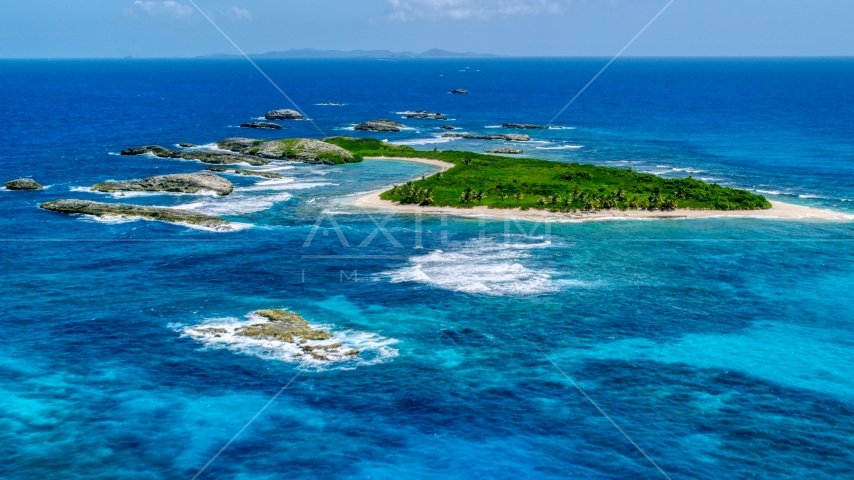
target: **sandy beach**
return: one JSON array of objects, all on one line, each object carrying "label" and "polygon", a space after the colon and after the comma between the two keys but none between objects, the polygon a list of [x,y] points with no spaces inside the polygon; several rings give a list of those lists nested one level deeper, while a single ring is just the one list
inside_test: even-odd
[{"label": "sandy beach", "polygon": [[[801,219],[808,220],[826,220],[847,221],[854,220],[854,216],[835,211],[819,209],[774,201],[770,210],[747,210],[729,211],[678,209],[670,211],[626,210],[606,210],[590,212],[563,213],[532,209],[525,211],[518,209],[491,209],[486,206],[466,208],[402,205],[380,199],[383,189],[357,198],[349,203],[360,208],[415,214],[446,214],[464,216],[485,216],[539,221],[546,220],[562,221],[571,220],[632,219],[686,219],[727,217],[732,218]],[[423,158],[377,157],[366,157],[365,160],[382,160],[405,161],[430,165],[445,171],[453,167],[452,163]]]}]

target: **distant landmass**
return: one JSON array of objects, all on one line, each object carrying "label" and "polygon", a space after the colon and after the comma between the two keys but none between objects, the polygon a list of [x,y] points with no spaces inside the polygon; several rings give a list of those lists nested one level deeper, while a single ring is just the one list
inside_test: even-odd
[{"label": "distant landmass", "polygon": [[[387,50],[354,50],[350,51],[303,49],[292,49],[284,51],[275,51],[259,54],[248,54],[250,58],[267,59],[290,58],[465,58],[488,57],[497,57],[498,55],[469,52],[459,53],[436,49],[429,50],[423,53],[407,52],[395,52]],[[242,55],[226,54],[213,54],[200,57],[198,58],[242,58]]]}]

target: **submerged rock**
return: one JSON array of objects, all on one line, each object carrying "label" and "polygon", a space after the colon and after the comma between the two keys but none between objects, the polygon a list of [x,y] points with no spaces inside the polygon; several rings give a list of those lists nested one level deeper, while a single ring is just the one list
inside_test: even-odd
[{"label": "submerged rock", "polygon": [[523,151],[519,149],[507,148],[496,148],[498,149],[494,149],[486,150],[485,153],[508,154],[521,154],[524,152]]},{"label": "submerged rock", "polygon": [[229,164],[246,163],[250,165],[256,166],[269,164],[269,161],[250,155],[235,155],[234,153],[212,150],[177,151],[168,149],[161,146],[153,145],[149,146],[126,149],[120,153],[124,156],[132,156],[148,154],[149,153],[161,158],[166,158],[196,160],[203,163],[214,164]]},{"label": "submerged rock", "polygon": [[271,120],[305,120],[306,118],[296,110],[288,109],[281,109],[268,112],[265,116],[266,119]]},{"label": "submerged rock", "polygon": [[283,127],[277,124],[268,122],[254,122],[250,123],[240,124],[240,128],[246,128],[267,129],[282,129]]},{"label": "submerged rock", "polygon": [[337,102],[322,102],[321,105],[334,106],[339,106],[343,105],[343,103]]},{"label": "submerged rock", "polygon": [[519,142],[530,141],[530,137],[525,134],[500,134],[484,135],[468,134],[450,133],[442,134],[442,137],[471,139],[490,140],[521,141]]},{"label": "submerged rock", "polygon": [[453,94],[467,94],[469,93],[467,89],[456,89],[450,92]]},{"label": "submerged rock", "polygon": [[225,173],[228,172],[241,175],[278,179],[283,177],[280,174],[271,172],[264,172],[252,170],[234,168],[214,167],[206,167],[206,170],[216,172],[221,172]]},{"label": "submerged rock", "polygon": [[425,111],[415,111],[411,112],[404,112],[404,118],[422,119],[448,120],[443,114],[438,112],[434,113]]},{"label": "submerged rock", "polygon": [[407,128],[406,126],[387,119],[378,119],[369,121],[359,124],[354,127],[355,130],[366,131],[375,131],[398,132],[403,128]]},{"label": "submerged rock", "polygon": [[181,143],[179,143],[179,147],[184,148],[193,148],[198,146],[196,145],[191,143],[183,142]]},{"label": "submerged rock", "polygon": [[83,200],[64,199],[43,203],[39,207],[47,210],[71,214],[84,214],[102,216],[140,217],[169,222],[186,223],[215,228],[229,225],[229,222],[220,218],[194,212],[170,208],[96,202]]},{"label": "submerged rock", "polygon": [[4,185],[6,189],[11,190],[42,190],[44,187],[40,184],[34,180],[30,178],[20,178],[5,183]]},{"label": "submerged rock", "polygon": [[438,128],[449,130],[454,130],[455,128],[454,126],[448,125],[443,125]]},{"label": "submerged rock", "polygon": [[226,179],[209,172],[201,172],[188,174],[176,174],[150,177],[136,181],[104,182],[92,186],[90,190],[104,192],[131,191],[145,191],[154,192],[158,191],[184,193],[196,193],[203,190],[209,190],[221,195],[227,195],[233,192],[233,184]]},{"label": "submerged rock", "polygon": [[537,125],[531,124],[524,124],[508,123],[501,126],[502,128],[515,129],[546,129],[551,128],[548,126]]},{"label": "submerged rock", "polygon": [[[307,341],[321,341],[330,339],[334,335],[323,330],[311,327],[299,314],[277,309],[255,311],[255,314],[269,321],[240,328],[235,331],[236,335],[261,339],[272,339],[298,345],[303,353],[297,356],[308,355],[318,360],[329,361],[331,356],[351,356],[358,355],[358,350],[350,349],[346,352],[339,352],[343,345],[339,343],[324,345],[307,345]],[[196,330],[202,333],[215,334],[218,329],[208,328]]]}]

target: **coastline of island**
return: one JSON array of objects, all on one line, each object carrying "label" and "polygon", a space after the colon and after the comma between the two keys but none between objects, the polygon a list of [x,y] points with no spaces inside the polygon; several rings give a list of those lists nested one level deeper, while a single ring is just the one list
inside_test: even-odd
[{"label": "coastline of island", "polygon": [[[713,210],[678,208],[670,210],[630,210],[606,209],[594,211],[558,212],[543,209],[493,208],[483,205],[464,208],[441,206],[424,206],[413,204],[403,204],[381,199],[380,195],[389,189],[380,189],[355,198],[346,203],[364,209],[386,211],[394,213],[440,215],[473,216],[536,221],[562,221],[629,220],[674,219],[725,218],[752,218],[806,220],[854,220],[854,216],[839,212],[775,201],[770,209],[756,210]],[[432,166],[443,172],[453,168],[455,164],[434,159],[410,157],[366,156],[363,160],[398,161],[422,164]]]}]

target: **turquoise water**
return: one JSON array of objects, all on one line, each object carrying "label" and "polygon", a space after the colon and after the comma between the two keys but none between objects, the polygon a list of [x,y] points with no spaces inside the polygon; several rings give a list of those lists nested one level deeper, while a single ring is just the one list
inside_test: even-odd
[{"label": "turquoise water", "polygon": [[[235,125],[288,105],[246,64],[228,61],[39,62],[0,62],[0,118],[7,127],[0,163],[4,177],[32,176],[50,188],[40,192],[1,191],[3,344],[0,356],[0,476],[8,478],[191,478],[287,384],[293,381],[198,478],[663,478],[549,360],[560,366],[671,478],[846,478],[854,471],[852,301],[854,254],[851,222],[721,219],[533,224],[473,218],[370,215],[346,205],[351,196],[433,172],[425,165],[372,161],[345,166],[271,165],[284,181],[229,177],[238,187],[232,196],[174,195],[110,196],[81,189],[99,181],[200,170],[196,162],[113,155],[123,148],[148,144],[203,143],[248,133]],[[616,63],[557,123],[569,129],[530,132],[535,142],[520,147],[537,157],[631,167],[668,176],[688,175],[763,192],[773,199],[854,214],[854,150],[850,112],[854,63],[849,60],[629,60]],[[598,60],[446,60],[438,61],[281,61],[261,64],[328,135],[353,134],[351,124],[408,110],[442,111],[465,131],[484,132],[503,122],[545,123],[603,65]],[[201,325],[234,327],[262,308],[290,308],[361,352],[359,358],[323,364],[295,356],[288,345],[199,336],[192,330]],[[223,216],[248,227],[234,232],[213,232],[148,221],[104,222],[40,211],[37,203],[60,197],[184,207]],[[440,141],[434,121],[406,120],[414,129],[383,137],[420,148],[481,150],[485,142]],[[305,121],[274,133],[249,131],[252,137],[321,136]],[[469,88],[468,97],[447,95],[451,88]],[[344,107],[319,107],[322,101],[342,101]]]}]

